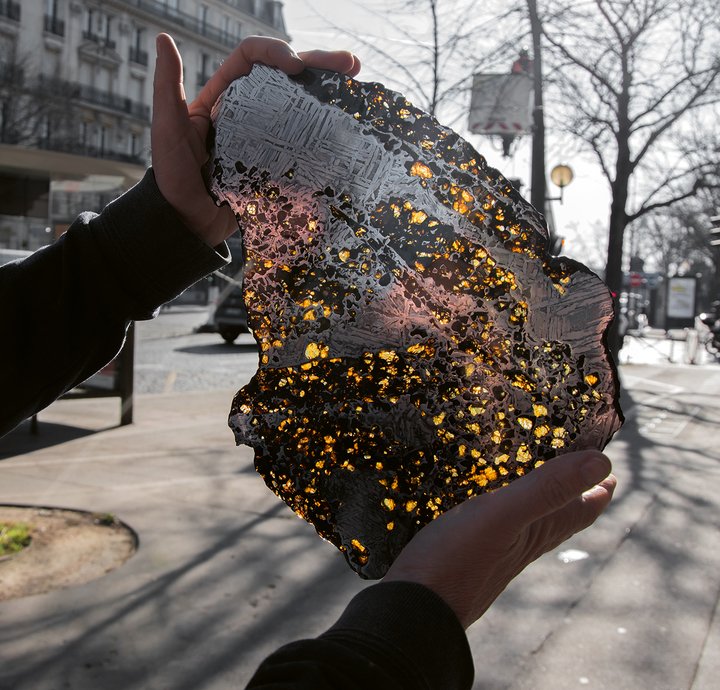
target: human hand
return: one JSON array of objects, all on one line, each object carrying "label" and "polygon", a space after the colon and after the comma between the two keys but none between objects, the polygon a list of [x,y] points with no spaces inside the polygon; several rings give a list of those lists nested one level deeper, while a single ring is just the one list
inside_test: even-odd
[{"label": "human hand", "polygon": [[495,492],[470,499],[452,509],[423,528],[406,546],[383,579],[417,582],[434,591],[453,609],[465,629],[481,616],[515,576],[533,561],[574,534],[593,524],[610,502],[616,485],[609,460],[597,450],[571,453],[552,459],[526,476]]},{"label": "human hand", "polygon": [[182,59],[173,40],[168,34],[160,33],[156,41],[157,57],[155,69],[152,132],[152,163],[157,184],[164,197],[176,210],[186,225],[210,246],[216,246],[238,229],[230,207],[216,205],[207,192],[200,170],[207,159],[206,141],[210,125],[210,114],[215,101],[234,79],[249,73],[254,63],[259,62],[278,68],[289,74],[297,74],[307,66],[332,70],[355,76],[360,68],[359,60],[348,51],[327,51],[317,50],[296,54],[287,43],[278,39],[255,36],[244,39],[209,80],[189,107],[185,99]]}]

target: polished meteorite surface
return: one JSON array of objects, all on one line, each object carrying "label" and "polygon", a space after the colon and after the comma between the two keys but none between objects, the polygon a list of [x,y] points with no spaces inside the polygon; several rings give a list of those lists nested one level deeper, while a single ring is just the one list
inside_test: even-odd
[{"label": "polished meteorite surface", "polygon": [[246,265],[244,296],[260,354],[259,371],[235,396],[229,420],[238,442],[254,447],[256,467],[270,488],[345,554],[351,567],[364,577],[379,578],[419,527],[468,497],[503,486],[557,454],[588,447],[602,448],[621,424],[616,375],[604,345],[604,333],[613,314],[610,294],[599,278],[575,261],[548,257],[545,221],[468,143],[383,85],[358,82],[332,72],[307,71],[294,79],[261,65],[232,84],[214,108],[215,144],[207,170],[208,184],[217,201],[230,203],[241,227]]}]

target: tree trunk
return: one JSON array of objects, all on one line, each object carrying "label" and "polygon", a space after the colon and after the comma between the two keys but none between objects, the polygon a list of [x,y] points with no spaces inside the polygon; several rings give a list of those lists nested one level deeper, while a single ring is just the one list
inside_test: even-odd
[{"label": "tree trunk", "polygon": [[617,104],[617,120],[618,126],[615,134],[617,145],[617,154],[614,179],[611,184],[612,192],[612,200],[609,224],[608,251],[605,278],[606,283],[613,296],[615,311],[615,318],[608,332],[608,347],[616,363],[619,363],[619,355],[624,334],[620,332],[620,305],[619,301],[623,286],[623,272],[622,268],[624,233],[628,220],[626,209],[628,197],[629,182],[633,171],[633,166],[630,159],[630,143],[631,129],[629,111],[632,76],[629,69],[627,46],[623,46],[621,55],[622,75],[622,85]]},{"label": "tree trunk", "polygon": [[623,285],[623,272],[622,268],[624,232],[627,225],[626,206],[628,192],[629,172],[627,168],[622,176],[618,160],[618,167],[616,179],[613,185],[613,198],[610,214],[608,248],[605,281],[613,296],[615,311],[615,318],[608,332],[608,346],[616,364],[619,360],[618,356],[622,345],[623,334],[619,328],[620,305],[619,300]]}]

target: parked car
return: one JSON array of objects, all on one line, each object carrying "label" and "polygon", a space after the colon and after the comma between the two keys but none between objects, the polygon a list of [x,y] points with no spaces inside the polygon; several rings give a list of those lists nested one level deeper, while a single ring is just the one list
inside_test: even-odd
[{"label": "parked car", "polygon": [[220,292],[216,301],[216,305],[212,320],[215,329],[227,343],[232,343],[242,333],[249,333],[247,314],[242,293],[242,278],[244,270],[242,258],[242,246],[240,238],[237,234],[230,237],[227,241],[232,257],[231,263],[221,271],[217,278],[220,284]]},{"label": "parked car", "polygon": [[242,333],[248,333],[247,313],[244,302],[241,288],[229,284],[220,294],[213,318],[217,331],[226,342],[231,343]]}]

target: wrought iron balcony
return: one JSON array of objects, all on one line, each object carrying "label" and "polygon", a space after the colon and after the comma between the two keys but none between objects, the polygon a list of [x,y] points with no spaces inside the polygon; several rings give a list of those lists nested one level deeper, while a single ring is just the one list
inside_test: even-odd
[{"label": "wrought iron balcony", "polygon": [[61,98],[65,97],[69,99],[103,107],[126,114],[146,122],[150,121],[150,109],[149,105],[135,101],[127,97],[116,94],[87,85],[63,80],[55,79],[42,74],[39,78],[39,83],[46,93]]},{"label": "wrought iron balcony", "polygon": [[202,35],[214,42],[229,48],[234,48],[239,41],[237,37],[181,11],[155,0],[126,0],[123,4],[137,8],[161,18],[196,34]]},{"label": "wrought iron balcony", "polygon": [[0,16],[19,23],[21,16],[21,8],[20,4],[11,0],[0,0]]},{"label": "wrought iron balcony", "polygon": [[12,87],[16,88],[22,86],[25,82],[25,70],[23,66],[12,62],[0,61],[0,85],[7,87]]},{"label": "wrought iron balcony", "polygon": [[44,28],[45,32],[61,37],[64,37],[65,33],[65,22],[55,16],[46,14],[44,17]]},{"label": "wrought iron balcony", "polygon": [[103,46],[113,51],[116,47],[116,41],[98,35],[92,32],[87,31],[83,31],[82,35],[84,40],[92,42]]},{"label": "wrought iron balcony", "polygon": [[143,120],[149,121],[150,115],[150,106],[137,102],[129,98],[98,89],[94,87],[82,84],[73,84],[77,94],[77,99],[91,104],[103,106],[113,110],[125,113]]},{"label": "wrought iron balcony", "polygon": [[38,141],[37,146],[41,149],[97,158],[101,158],[141,165],[145,165],[145,159],[139,154],[133,155],[116,151],[110,148],[87,145],[76,139],[70,138],[43,138]]},{"label": "wrought iron balcony", "polygon": [[136,47],[131,46],[129,49],[129,61],[138,64],[146,66],[148,65],[148,52],[140,49]]}]

